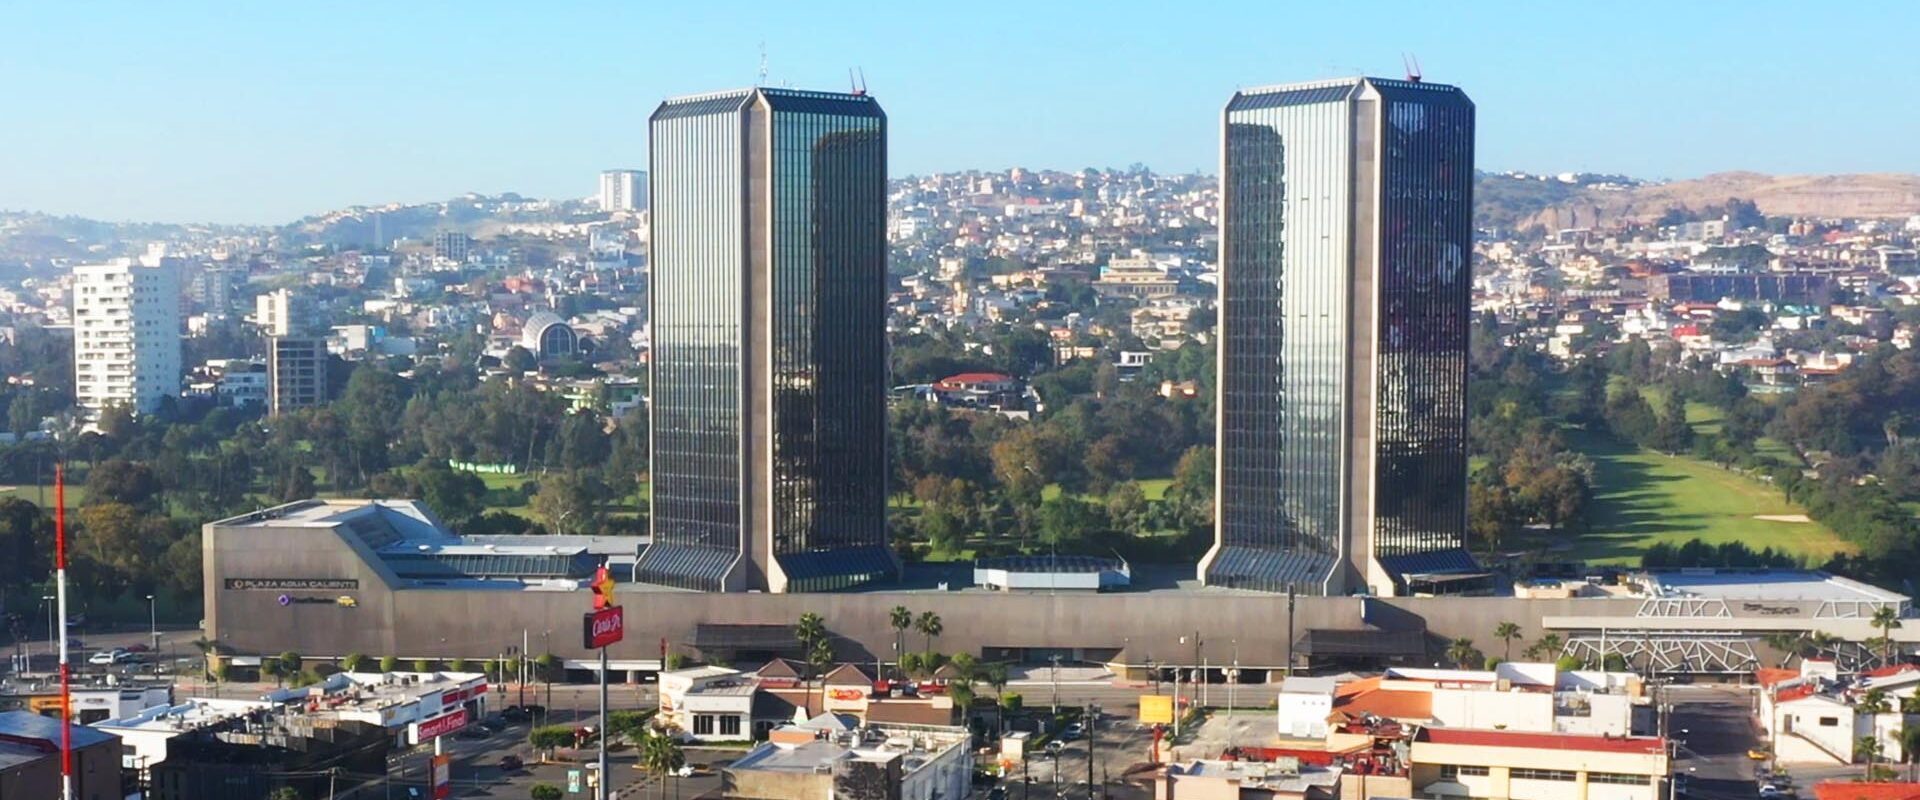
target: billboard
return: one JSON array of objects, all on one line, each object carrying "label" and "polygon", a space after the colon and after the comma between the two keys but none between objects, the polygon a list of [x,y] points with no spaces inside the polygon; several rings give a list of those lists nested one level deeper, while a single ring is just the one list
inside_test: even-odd
[{"label": "billboard", "polygon": [[623,606],[612,606],[583,614],[583,642],[586,649],[599,649],[621,641],[624,635],[624,623]]},{"label": "billboard", "polygon": [[1139,721],[1144,724],[1172,724],[1174,720],[1173,701],[1172,696],[1154,695],[1142,695],[1139,699],[1140,716]]}]

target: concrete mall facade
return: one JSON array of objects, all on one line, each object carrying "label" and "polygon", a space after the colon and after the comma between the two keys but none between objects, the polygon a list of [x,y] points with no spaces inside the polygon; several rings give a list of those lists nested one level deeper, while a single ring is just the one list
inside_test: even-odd
[{"label": "concrete mall facade", "polygon": [[[495,658],[526,642],[531,652],[585,660],[578,627],[592,596],[582,581],[422,575],[417,551],[449,533],[421,507],[411,502],[305,501],[204,526],[206,634],[244,655],[295,650],[311,657],[335,658],[351,653],[407,659]],[[694,655],[728,635],[760,633],[760,641],[717,645],[776,654],[791,641],[791,628],[804,612],[822,615],[839,658],[862,662],[894,659],[889,612],[895,606],[938,613],[945,628],[932,647],[945,653],[970,652],[989,659],[1039,662],[1056,653],[1069,660],[1132,665],[1227,664],[1235,655],[1248,673],[1283,668],[1288,658],[1289,600],[1285,595],[1209,588],[1090,593],[888,590],[822,594],[704,593],[628,584],[619,589],[629,632],[608,654],[627,669],[657,669],[663,646]],[[1543,615],[1630,615],[1640,601],[1580,599],[1298,597],[1291,626],[1296,638],[1411,641],[1401,663],[1430,663],[1449,637],[1466,636],[1494,648],[1491,632],[1500,621],[1514,621],[1536,639]],[[497,559],[535,559],[503,545],[492,551]],[[908,647],[920,650],[924,638],[909,631]]]}]

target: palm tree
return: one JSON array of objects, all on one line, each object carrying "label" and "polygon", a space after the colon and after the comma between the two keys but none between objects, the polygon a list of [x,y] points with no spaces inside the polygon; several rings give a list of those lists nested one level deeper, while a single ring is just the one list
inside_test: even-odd
[{"label": "palm tree", "polygon": [[948,685],[947,692],[960,716],[960,724],[964,726],[968,724],[970,710],[974,700],[974,692],[970,684],[966,682],[957,681]]},{"label": "palm tree", "polygon": [[1875,762],[1881,753],[1881,744],[1876,736],[1869,735],[1860,737],[1855,743],[1855,752],[1865,759],[1867,780],[1874,780]]},{"label": "palm tree", "polygon": [[926,650],[932,652],[931,642],[943,633],[943,625],[940,616],[930,610],[922,613],[914,624],[915,629],[926,637]]},{"label": "palm tree", "polygon": [[1892,649],[1891,630],[1902,627],[1898,610],[1891,605],[1883,605],[1876,609],[1871,619],[1872,625],[1881,631],[1881,637],[1884,641],[1883,646],[1883,663],[1892,663]]},{"label": "palm tree", "polygon": [[663,798],[667,776],[675,772],[685,763],[684,754],[679,744],[674,738],[663,733],[656,733],[646,737],[639,754],[640,765],[646,772],[658,776]]},{"label": "palm tree", "polygon": [[1451,640],[1446,651],[1446,657],[1463,669],[1469,668],[1475,654],[1474,644],[1471,639],[1463,637]]},{"label": "palm tree", "polygon": [[1908,765],[1908,782],[1916,782],[1916,765],[1920,765],[1920,726],[1904,725],[1900,730],[1898,736],[1901,747],[1902,760]]},{"label": "palm tree", "polygon": [[894,654],[897,662],[904,654],[904,633],[913,626],[914,617],[911,611],[904,606],[895,606],[889,612],[889,622],[896,635],[895,650]]},{"label": "palm tree", "polygon": [[1558,634],[1549,632],[1527,649],[1524,655],[1537,660],[1545,660],[1555,658],[1564,645],[1561,638]]},{"label": "palm tree", "polygon": [[1763,635],[1762,640],[1767,646],[1782,653],[1781,667],[1785,667],[1800,650],[1804,643],[1805,633],[1776,632]]},{"label": "palm tree", "polygon": [[823,618],[816,612],[807,612],[801,615],[795,628],[795,636],[803,646],[803,650],[810,650],[816,641],[822,640],[826,635]]},{"label": "palm tree", "polygon": [[[807,663],[810,671],[816,683],[820,683],[824,693],[823,678],[828,667],[832,666],[834,658],[830,644],[823,638],[814,642],[807,656]],[[825,710],[823,701],[821,709]]]},{"label": "palm tree", "polygon": [[1497,626],[1493,634],[1504,642],[1504,653],[1503,660],[1511,660],[1511,645],[1513,641],[1521,637],[1521,629],[1516,623],[1509,621],[1502,621]]},{"label": "palm tree", "polygon": [[1833,651],[1840,643],[1839,637],[1826,631],[1815,631],[1804,637],[1805,643],[1811,650],[1813,656]]}]

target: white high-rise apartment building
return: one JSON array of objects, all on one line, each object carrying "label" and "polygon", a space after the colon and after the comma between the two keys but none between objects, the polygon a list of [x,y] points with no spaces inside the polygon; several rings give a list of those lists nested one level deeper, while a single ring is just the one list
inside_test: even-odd
[{"label": "white high-rise apartment building", "polygon": [[256,296],[254,323],[260,327],[266,335],[274,337],[299,336],[310,333],[314,322],[314,310],[309,299],[305,296],[284,288]]},{"label": "white high-rise apartment building", "polygon": [[178,265],[171,259],[152,257],[137,263],[130,259],[118,259],[106,264],[77,266],[74,271],[74,348],[77,404],[91,417],[97,418],[100,412],[115,405],[130,405],[142,414],[156,410],[163,396],[179,396],[182,382],[181,329],[181,291]]},{"label": "white high-rise apartment building", "polygon": [[645,207],[648,193],[646,172],[638,170],[610,170],[601,172],[599,179],[598,201],[601,209],[609,212],[636,211]]}]

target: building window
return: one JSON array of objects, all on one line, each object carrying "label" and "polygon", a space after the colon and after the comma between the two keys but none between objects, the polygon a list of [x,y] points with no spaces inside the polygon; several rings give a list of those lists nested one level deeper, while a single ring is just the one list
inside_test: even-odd
[{"label": "building window", "polygon": [[715,726],[715,716],[708,714],[700,714],[694,716],[694,734],[704,736],[713,735]]},{"label": "building window", "polygon": [[724,736],[737,737],[741,734],[741,717],[734,715],[728,715],[720,718],[720,734]]},{"label": "building window", "polygon": [[1440,771],[1443,780],[1456,780],[1462,777],[1483,777],[1489,775],[1489,768],[1481,766],[1442,765]]},{"label": "building window", "polygon": [[1588,775],[1588,783],[1643,786],[1650,785],[1653,779],[1649,776],[1616,773],[1593,772]]},{"label": "building window", "polygon": [[1824,727],[1834,727],[1838,726],[1839,722],[1837,717],[1820,717],[1818,720],[1818,725]]},{"label": "building window", "polygon": [[1576,780],[1576,774],[1571,771],[1536,769],[1512,769],[1509,776],[1514,779],[1522,779],[1560,781],[1572,782]]}]

